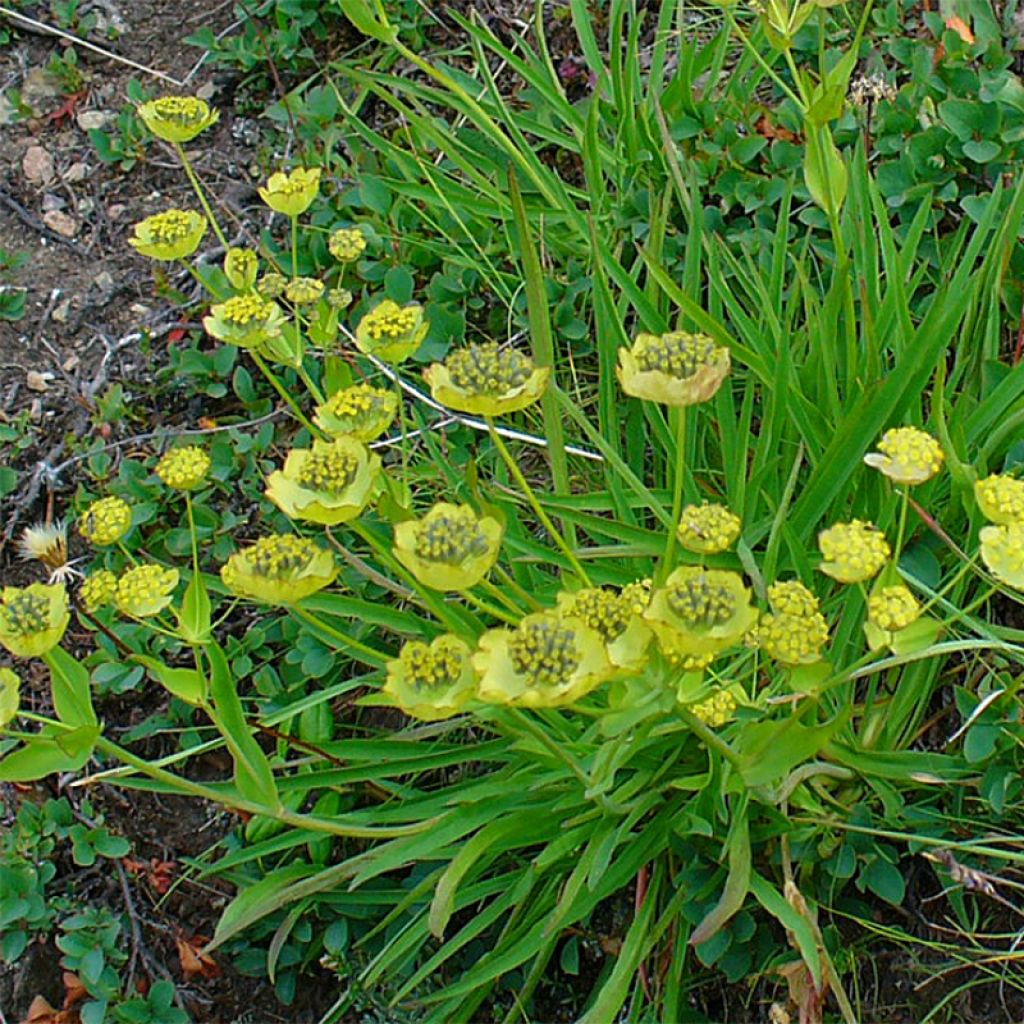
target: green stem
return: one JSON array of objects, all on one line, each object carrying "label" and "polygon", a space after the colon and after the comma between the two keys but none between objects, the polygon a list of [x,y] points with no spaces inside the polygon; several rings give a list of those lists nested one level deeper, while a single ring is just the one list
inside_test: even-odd
[{"label": "green stem", "polygon": [[735,751],[711,729],[691,712],[683,708],[678,708],[676,712],[691,730],[707,747],[715,750],[733,766],[738,767],[741,763],[741,756]]},{"label": "green stem", "polygon": [[342,646],[343,650],[357,652],[363,656],[358,659],[375,667],[383,667],[391,656],[380,651],[348,635],[342,633],[300,605],[292,605],[288,608],[298,616],[328,635]]},{"label": "green stem", "polygon": [[291,249],[292,279],[298,278],[298,217],[294,215],[290,217],[291,225]]},{"label": "green stem", "polygon": [[226,252],[230,247],[228,242],[210,206],[200,182],[192,167],[190,162],[181,144],[176,142],[172,144],[183,167],[191,185],[198,198],[216,236]]},{"label": "green stem", "polygon": [[214,299],[221,300],[222,296],[213,290],[210,285],[187,260],[181,259],[177,261],[192,277],[200,286],[204,291],[212,295]]},{"label": "green stem", "polygon": [[[511,597],[489,579],[485,578],[480,583],[491,595],[502,603],[512,615],[523,615],[522,610]],[[510,587],[521,597],[527,601],[528,607],[532,610],[539,610],[541,606],[525,589],[521,588],[511,576],[504,570],[496,566],[495,568]]]},{"label": "green stem", "polygon": [[519,619],[510,614],[506,611],[493,605],[474,594],[469,590],[459,591],[460,596],[469,603],[489,615],[514,627],[519,624]]},{"label": "green stem", "polygon": [[673,500],[671,518],[672,524],[667,536],[661,563],[658,567],[655,579],[656,586],[662,584],[671,570],[678,538],[678,530],[682,514],[685,468],[687,409],[684,405],[676,410],[676,454],[673,478]]},{"label": "green stem", "polygon": [[250,354],[253,360],[266,378],[289,407],[296,418],[310,433],[312,437],[322,439],[325,435],[309,421],[292,395],[283,385],[258,352],[254,349],[249,349]]},{"label": "green stem", "polygon": [[297,373],[305,385],[311,396],[318,405],[323,404],[325,400],[324,395],[303,364],[300,363],[296,368]]},{"label": "green stem", "polygon": [[506,463],[514,479],[540,521],[561,551],[565,554],[572,568],[586,586],[591,586],[590,579],[574,551],[566,541],[541,505],[538,498],[496,429],[492,418],[488,417],[486,419],[492,441]]},{"label": "green stem", "polygon": [[[512,718],[521,728],[567,767],[580,783],[583,788],[585,796],[589,799],[592,782],[584,768],[573,756],[564,745],[558,743],[519,709],[509,707],[502,712]],[[602,793],[593,793],[593,799],[607,813],[618,816],[627,812],[628,808],[621,807]]]},{"label": "green stem", "polygon": [[198,578],[200,573],[198,551],[198,543],[194,517],[193,506],[190,491],[185,492],[188,523],[190,531],[193,567],[194,574]]},{"label": "green stem", "polygon": [[[747,51],[782,92],[792,100],[803,113],[805,108],[800,96],[796,95],[766,60],[752,41],[741,29],[732,14],[730,9],[726,7],[724,12],[732,32],[738,36],[742,44]],[[796,81],[799,87],[799,80]]]}]

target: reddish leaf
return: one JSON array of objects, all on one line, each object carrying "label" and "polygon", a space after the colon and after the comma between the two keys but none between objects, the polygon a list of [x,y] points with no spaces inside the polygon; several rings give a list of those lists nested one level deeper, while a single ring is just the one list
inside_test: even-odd
[{"label": "reddish leaf", "polygon": [[218,978],[221,974],[221,969],[211,955],[203,952],[202,947],[209,941],[206,937],[196,936],[187,939],[183,934],[178,934],[175,939],[178,950],[180,964],[186,979],[190,979],[198,975],[207,979]]},{"label": "reddish leaf", "polygon": [[755,123],[754,128],[762,137],[772,140],[780,140],[798,144],[803,141],[801,136],[782,126],[773,124],[766,112]]},{"label": "reddish leaf", "polygon": [[968,25],[959,17],[954,15],[948,18],[945,23],[946,27],[956,32],[962,40],[969,45],[974,44],[976,40],[975,36]]}]

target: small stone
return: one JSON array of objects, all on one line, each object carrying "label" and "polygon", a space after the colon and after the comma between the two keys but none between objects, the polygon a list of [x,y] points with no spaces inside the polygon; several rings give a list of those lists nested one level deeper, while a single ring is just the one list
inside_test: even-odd
[{"label": "small stone", "polygon": [[36,398],[31,403],[29,413],[30,420],[33,422],[40,422],[42,418],[42,403],[40,399]]},{"label": "small stone", "polygon": [[113,290],[114,286],[114,277],[107,271],[100,271],[93,280],[93,286],[102,292],[109,292]]},{"label": "small stone", "polygon": [[127,208],[125,204],[120,203],[110,204],[107,210],[107,215],[110,220],[113,221],[119,220],[124,214]]},{"label": "small stone", "polygon": [[137,302],[131,304],[129,308],[129,312],[138,317],[146,316],[152,312],[151,308],[142,303]]},{"label": "small stone", "polygon": [[51,319],[56,322],[63,324],[67,322],[69,318],[71,305],[71,298],[66,298],[56,305],[51,314]]},{"label": "small stone", "polygon": [[45,193],[42,199],[41,207],[44,212],[63,209],[66,205],[66,201],[61,197],[53,193]]},{"label": "small stone", "polygon": [[76,119],[79,128],[84,131],[104,129],[113,120],[114,116],[113,112],[102,110],[83,110],[78,113]]},{"label": "small stone", "polygon": [[212,99],[216,91],[216,85],[212,82],[206,82],[196,90],[196,96],[200,99],[207,101]]},{"label": "small stone", "polygon": [[77,203],[77,210],[81,215],[85,216],[91,213],[95,207],[95,201],[90,197],[85,197]]},{"label": "small stone", "polygon": [[37,66],[29,70],[24,79],[20,97],[23,104],[29,107],[36,116],[40,115],[57,106],[54,102],[61,94],[60,82],[44,66]]},{"label": "small stone", "polygon": [[47,227],[65,237],[71,238],[77,233],[78,225],[75,219],[64,212],[60,210],[52,210],[44,214],[43,220]]},{"label": "small stone", "polygon": [[88,176],[89,172],[88,165],[80,161],[72,164],[64,173],[63,177],[66,182],[70,184],[74,184],[82,181]]},{"label": "small stone", "polygon": [[48,391],[50,381],[54,379],[54,374],[50,372],[41,372],[30,370],[26,372],[26,385],[29,390],[42,393]]},{"label": "small stone", "polygon": [[62,365],[62,369],[67,373],[73,372],[80,364],[80,358],[76,355],[71,355]]},{"label": "small stone", "polygon": [[52,155],[44,147],[33,145],[26,150],[22,163],[23,172],[28,180],[35,184],[48,184],[55,176],[55,167]]}]

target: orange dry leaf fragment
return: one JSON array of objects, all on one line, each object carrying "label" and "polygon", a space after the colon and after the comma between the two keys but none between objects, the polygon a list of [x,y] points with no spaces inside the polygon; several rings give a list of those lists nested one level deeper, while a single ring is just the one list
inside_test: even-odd
[{"label": "orange dry leaf fragment", "polygon": [[211,955],[203,952],[202,948],[209,940],[204,937],[198,936],[187,938],[182,934],[178,934],[175,939],[178,950],[180,964],[186,979],[190,979],[198,975],[207,979],[218,978],[221,974],[221,969]]},{"label": "orange dry leaf fragment", "polygon": [[959,17],[954,15],[948,18],[945,23],[946,27],[957,33],[964,42],[970,45],[976,43],[976,38],[969,26]]}]

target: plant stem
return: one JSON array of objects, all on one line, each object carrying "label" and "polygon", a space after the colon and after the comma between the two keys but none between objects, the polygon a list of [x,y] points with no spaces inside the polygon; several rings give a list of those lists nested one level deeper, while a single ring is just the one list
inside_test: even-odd
[{"label": "plant stem", "polygon": [[359,652],[362,656],[359,660],[375,667],[381,667],[389,660],[390,656],[352,637],[342,633],[300,605],[290,605],[289,610],[338,642],[344,650]]},{"label": "plant stem", "polygon": [[307,370],[301,362],[296,368],[296,371],[308,390],[311,396],[318,405],[324,404],[324,396],[321,390]]},{"label": "plant stem", "polygon": [[497,431],[492,418],[488,417],[486,419],[492,441],[506,463],[516,482],[533,509],[538,518],[561,551],[565,554],[572,568],[587,587],[591,585],[589,577],[572,548],[566,541],[542,507],[534,491]]},{"label": "plant stem", "polygon": [[311,423],[305,415],[295,399],[265,362],[262,356],[254,349],[249,349],[250,354],[253,360],[266,378],[289,407],[296,418],[310,433],[315,438],[324,438],[323,433]]},{"label": "plant stem", "polygon": [[702,721],[689,711],[683,708],[678,708],[677,713],[697,737],[708,747],[716,751],[732,765],[738,767],[741,762],[740,755],[735,751],[720,737]]},{"label": "plant stem", "polygon": [[504,610],[493,605],[479,597],[469,590],[459,591],[460,596],[469,603],[489,615],[514,627],[518,625],[518,619]]},{"label": "plant stem", "polygon": [[676,435],[676,454],[673,478],[673,501],[671,517],[672,524],[667,536],[662,559],[655,576],[655,585],[661,585],[671,570],[678,538],[678,531],[683,505],[687,417],[687,406],[677,408]]},{"label": "plant stem", "polygon": [[290,217],[291,227],[291,251],[292,279],[298,278],[298,219],[297,214]]},{"label": "plant stem", "polygon": [[[489,579],[485,578],[481,581],[481,585],[494,597],[502,602],[512,614],[522,614],[522,609],[515,603],[511,597]],[[502,578],[505,583],[515,591],[517,595],[524,599],[531,610],[539,610],[541,606],[532,595],[519,586],[507,571],[496,565],[495,570]]]},{"label": "plant stem", "polygon": [[192,187],[198,198],[215,234],[226,253],[230,246],[210,206],[200,182],[192,167],[190,162],[181,144],[176,142],[172,144]]}]

